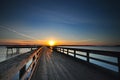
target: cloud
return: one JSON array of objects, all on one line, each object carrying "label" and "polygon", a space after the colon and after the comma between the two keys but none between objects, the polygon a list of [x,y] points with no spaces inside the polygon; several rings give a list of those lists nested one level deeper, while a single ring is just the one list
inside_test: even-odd
[{"label": "cloud", "polygon": [[37,39],[33,37],[25,34],[23,33],[21,33],[11,28],[9,28],[9,26],[4,25],[6,26],[1,26],[0,24],[0,27],[7,30],[15,33],[21,36],[29,39],[35,40]]},{"label": "cloud", "polygon": [[4,39],[0,39],[0,45],[47,45],[48,44],[46,40],[27,40],[13,39],[6,39],[8,40]]}]

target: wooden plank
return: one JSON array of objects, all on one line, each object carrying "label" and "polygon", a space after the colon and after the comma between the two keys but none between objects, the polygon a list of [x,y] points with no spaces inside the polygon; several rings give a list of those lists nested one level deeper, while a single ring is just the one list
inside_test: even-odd
[{"label": "wooden plank", "polygon": [[20,70],[24,67],[29,60],[32,60],[30,59],[34,57],[35,54],[36,56],[36,54],[41,48],[38,49],[34,51],[31,51],[24,54],[19,55],[15,57],[9,59],[0,63],[0,80],[11,80],[12,77]]},{"label": "wooden plank", "polygon": [[39,61],[36,69],[31,79],[32,80],[119,80],[118,77],[111,75],[113,74],[108,73],[105,71],[101,69],[96,68],[86,63],[77,62],[75,58],[67,56],[67,55],[54,52],[51,52],[51,50],[46,48],[46,49],[43,53]]}]

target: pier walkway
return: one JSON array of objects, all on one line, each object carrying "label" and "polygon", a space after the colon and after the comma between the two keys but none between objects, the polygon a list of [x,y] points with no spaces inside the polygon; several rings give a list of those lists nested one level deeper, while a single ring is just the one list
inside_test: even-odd
[{"label": "pier walkway", "polygon": [[[57,46],[52,49],[51,49],[47,47],[44,46],[36,48],[35,49],[30,51],[16,56],[6,60],[0,63],[0,80],[120,80],[120,52],[110,51],[91,50],[89,49],[79,49],[73,48],[57,47]],[[107,64],[115,66],[118,70],[118,73],[116,70],[116,72],[109,69],[107,69],[91,63],[91,59],[94,60],[101,62],[107,63]],[[100,55],[111,57],[116,59],[118,61],[114,62],[111,62],[104,59],[91,56],[91,54]],[[80,56],[85,57],[86,60],[84,61],[77,57]],[[16,48],[16,46],[12,46],[12,48]],[[21,46],[22,49],[25,46]],[[83,54],[81,54],[79,53],[83,52]],[[19,45],[17,48],[19,47],[20,49]],[[25,47],[27,47],[26,45]],[[29,48],[31,48],[30,46]],[[72,53],[72,57],[71,55]]]},{"label": "pier walkway", "polygon": [[35,70],[33,75],[31,79],[32,80],[119,80],[117,76],[113,75],[113,74],[108,72],[105,70],[92,65],[84,62],[82,61],[80,61],[72,57],[68,56],[64,54],[58,53],[46,47],[44,47],[44,49],[43,53],[42,53]]}]

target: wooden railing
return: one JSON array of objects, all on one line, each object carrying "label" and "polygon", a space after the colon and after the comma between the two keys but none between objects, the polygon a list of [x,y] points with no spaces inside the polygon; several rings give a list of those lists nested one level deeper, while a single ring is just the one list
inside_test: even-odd
[{"label": "wooden railing", "polygon": [[[85,58],[86,58],[86,62],[90,63],[90,59],[102,62],[115,66],[119,67],[118,68],[118,73],[120,73],[120,52],[110,51],[94,50],[86,49],[79,49],[73,48],[59,47],[55,47],[54,49],[59,52],[67,54],[67,55],[72,54],[73,54],[73,57],[76,58],[76,56],[81,56]],[[106,56],[110,57],[114,57],[117,58],[117,64],[116,62],[112,62],[104,59],[97,58],[90,56],[90,54],[94,54]],[[76,53],[79,51],[80,52],[86,52],[82,54],[80,54]]]},{"label": "wooden railing", "polygon": [[[42,48],[40,48],[36,49],[36,50],[25,53],[12,58],[0,63],[0,80],[12,80],[15,76],[18,72],[19,74],[19,80],[30,80],[31,77],[34,71],[37,64],[39,57],[40,59],[40,54],[42,50]],[[30,60],[31,62],[27,68],[27,65]],[[28,78],[28,73],[30,73],[29,77]]]}]

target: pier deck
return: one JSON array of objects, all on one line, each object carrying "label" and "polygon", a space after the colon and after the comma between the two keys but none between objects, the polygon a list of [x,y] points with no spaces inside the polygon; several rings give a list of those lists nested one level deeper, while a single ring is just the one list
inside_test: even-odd
[{"label": "pier deck", "polygon": [[102,69],[96,68],[96,67],[89,64],[83,62],[77,61],[78,60],[64,54],[56,53],[58,52],[53,52],[49,49],[45,47],[40,59],[38,62],[36,69],[31,79],[32,80],[119,80],[118,77],[113,75],[114,74],[109,74],[109,73]]}]

